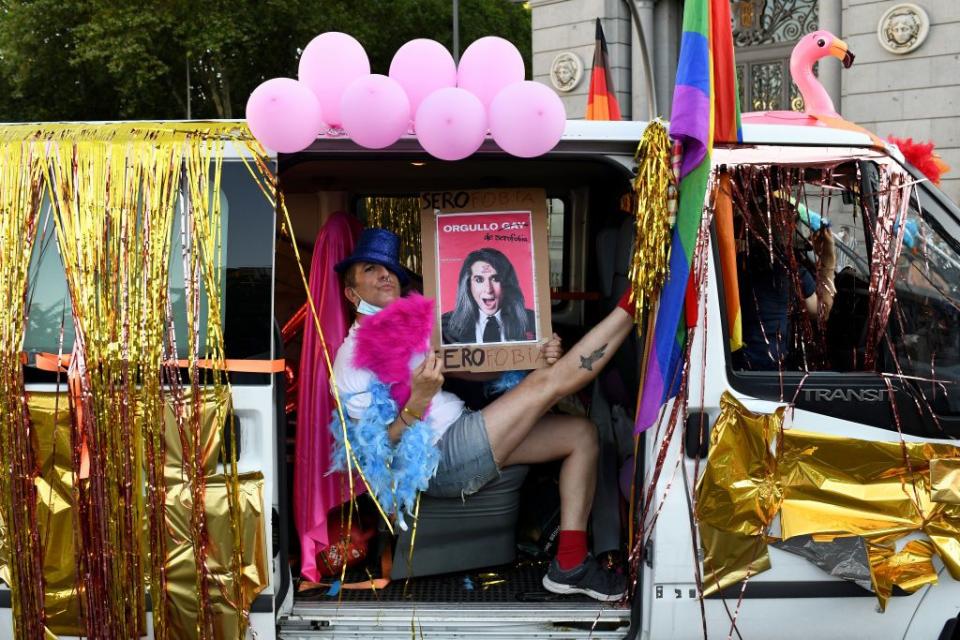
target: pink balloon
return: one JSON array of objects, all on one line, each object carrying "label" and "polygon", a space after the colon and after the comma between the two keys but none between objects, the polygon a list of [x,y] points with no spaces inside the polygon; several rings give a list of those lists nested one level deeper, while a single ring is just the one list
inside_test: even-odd
[{"label": "pink balloon", "polygon": [[487,128],[487,119],[485,109],[477,97],[464,89],[451,87],[437,90],[425,98],[416,113],[415,128],[419,142],[428,153],[443,160],[457,160],[470,156],[480,147],[484,140]]},{"label": "pink balloon", "polygon": [[493,138],[502,149],[513,155],[521,157],[535,157],[550,151],[561,139],[566,123],[565,109],[562,101],[553,90],[541,83],[528,81],[513,84],[502,90],[496,97],[490,107],[489,115],[490,129]]},{"label": "pink balloon", "polygon": [[442,44],[430,39],[415,39],[406,43],[397,50],[390,65],[389,76],[401,85],[409,98],[411,114],[415,116],[417,109],[424,99],[434,91],[443,88],[457,86],[457,70],[456,65],[450,53]]},{"label": "pink balloon", "polygon": [[246,107],[246,116],[251,132],[265,147],[282,153],[292,153],[306,148],[316,139],[323,127],[321,108],[315,95],[305,84],[289,78],[275,78],[266,81],[255,88],[248,99]]},{"label": "pink balloon", "polygon": [[494,36],[487,36],[474,41],[464,52],[460,60],[458,69],[457,86],[466,89],[478,97],[487,109],[498,93],[507,86],[524,80],[525,72],[522,56],[515,46],[505,39]]},{"label": "pink balloon", "polygon": [[315,37],[305,48],[299,62],[298,76],[317,96],[326,123],[331,126],[340,126],[342,122],[340,107],[342,95],[347,86],[359,77],[370,75],[370,66],[367,56],[361,44],[351,36],[338,32],[326,32]]},{"label": "pink balloon", "polygon": [[342,126],[349,136],[358,144],[367,148],[378,149],[386,147],[397,141],[407,130],[410,119],[410,105],[406,94],[398,82],[386,76],[374,74],[355,79],[344,91],[341,102]]}]

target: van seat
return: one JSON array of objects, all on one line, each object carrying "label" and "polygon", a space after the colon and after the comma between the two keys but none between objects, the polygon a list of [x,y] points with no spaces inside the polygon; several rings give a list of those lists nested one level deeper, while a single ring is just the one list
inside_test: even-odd
[{"label": "van seat", "polygon": [[605,227],[598,232],[596,241],[597,249],[597,261],[599,284],[604,300],[605,311],[611,310],[630,283],[629,277],[635,233],[634,219],[630,215],[625,215],[617,226]]},{"label": "van seat", "polygon": [[506,564],[514,561],[516,552],[516,530],[519,508],[519,491],[529,470],[527,465],[513,465],[503,469],[500,477],[487,484],[479,491],[463,500],[459,498],[437,498],[421,493],[419,515],[411,573],[409,563],[409,548],[413,527],[411,522],[407,531],[400,532],[395,549],[391,574],[392,579],[433,575]]},{"label": "van seat", "polygon": [[[606,314],[612,311],[631,284],[629,275],[634,245],[635,229],[633,216],[624,214],[617,225],[603,228],[597,234],[596,245],[599,286],[603,297],[600,302],[600,313]],[[605,396],[613,404],[619,404],[628,409],[632,407],[634,391],[639,385],[637,362],[641,353],[641,344],[637,339],[636,332],[631,332],[615,354],[612,362],[599,380]]]}]

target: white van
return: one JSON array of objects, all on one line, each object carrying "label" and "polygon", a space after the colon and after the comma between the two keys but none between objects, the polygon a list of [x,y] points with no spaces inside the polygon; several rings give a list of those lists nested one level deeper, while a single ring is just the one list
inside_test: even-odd
[{"label": "white van", "polygon": [[[716,421],[725,392],[758,414],[792,403],[792,428],[866,441],[950,443],[960,432],[960,219],[960,209],[904,162],[896,148],[879,149],[866,133],[791,122],[776,125],[761,115],[745,114],[742,145],[718,147],[713,153],[714,170],[727,172],[741,193],[751,193],[750,180],[778,172],[791,178],[790,195],[830,220],[837,247],[836,300],[813,345],[799,329],[784,337],[788,347],[777,370],[744,370],[732,351],[720,262],[715,237],[707,254],[706,292],[690,352],[687,411],[670,440],[666,421],[640,436],[635,475],[628,461],[635,451],[632,430],[644,336],[631,337],[593,388],[563,404],[563,411],[586,411],[599,423],[601,438],[599,487],[591,529],[594,548],[626,567],[631,551],[627,535],[652,526],[636,554],[638,572],[631,601],[612,605],[545,592],[539,584],[556,525],[553,499],[555,468],[525,469],[506,483],[490,516],[483,505],[435,505],[418,529],[411,578],[404,577],[406,539],[395,541],[393,581],[384,589],[339,590],[331,582],[300,589],[288,568],[298,552],[290,501],[295,417],[286,410],[284,375],[231,374],[242,471],[261,471],[271,507],[262,542],[273,566],[269,584],[252,603],[250,620],[257,638],[699,638],[704,635],[755,638],[951,638],[960,609],[960,586],[934,556],[939,582],[911,594],[895,589],[881,613],[876,595],[861,583],[831,574],[795,552],[769,545],[771,568],[717,594],[701,598],[697,583],[702,557],[691,514],[697,473],[702,477],[710,447],[700,428]],[[446,163],[427,156],[411,136],[380,152],[364,149],[339,136],[322,137],[304,152],[276,157],[276,169],[308,273],[312,241],[325,219],[327,195],[346,192],[355,214],[366,222],[372,205],[433,192],[513,187],[543,188],[548,206],[552,325],[568,345],[614,306],[627,285],[633,218],[622,208],[636,170],[635,152],[646,123],[570,121],[558,147],[540,158],[518,160],[488,141],[469,159]],[[227,359],[298,359],[296,339],[284,345],[280,330],[306,298],[279,218],[256,190],[243,163],[235,157],[224,162],[222,196],[227,204],[225,324]],[[915,190],[905,209],[917,247],[893,281],[899,302],[886,327],[870,322],[871,270],[871,198],[881,174],[902,176],[899,188]],[[376,574],[389,551],[382,528],[369,543],[366,561],[349,569],[356,580]],[[39,311],[59,310],[66,292],[53,267],[32,300]],[[52,351],[52,329],[32,322],[25,350]],[[28,373],[29,390],[52,390],[49,379]],[[0,608],[0,638],[11,634],[10,609]],[[630,524],[630,515],[648,513],[647,522]],[[0,607],[10,607],[9,592],[0,591]]]}]

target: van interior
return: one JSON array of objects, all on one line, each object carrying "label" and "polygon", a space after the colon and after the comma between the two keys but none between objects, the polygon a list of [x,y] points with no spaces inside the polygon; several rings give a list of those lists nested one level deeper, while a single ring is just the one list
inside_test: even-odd
[{"label": "van interior", "polygon": [[[389,156],[383,159],[304,153],[281,158],[279,177],[304,267],[308,273],[311,257],[324,248],[314,246],[314,236],[332,209],[345,203],[361,223],[386,226],[401,234],[413,224],[419,241],[419,196],[422,192],[535,186],[546,191],[548,217],[552,328],[568,346],[614,306],[626,288],[633,219],[628,207],[631,174],[627,168],[611,161],[571,157],[523,161],[479,156],[452,164],[419,156]],[[508,467],[500,478],[464,500],[421,497],[419,525],[393,539],[385,530],[369,497],[358,497],[354,531],[349,536],[347,583],[390,577],[392,582],[384,588],[341,589],[332,586],[340,577],[339,565],[328,567],[321,583],[300,582],[295,595],[296,603],[377,603],[383,607],[424,603],[471,606],[528,604],[596,609],[597,603],[585,597],[551,595],[540,584],[554,550],[559,523],[558,466]],[[640,347],[635,335],[594,385],[560,403],[554,410],[592,416],[600,424],[601,466],[591,530],[592,552],[625,572],[629,496],[621,488],[620,475],[633,473],[632,415],[637,384],[634,363]],[[289,234],[281,232],[277,241],[275,315],[281,327],[307,302]],[[287,404],[287,458],[290,462],[297,425],[295,405]],[[336,507],[329,515],[331,545],[348,513],[346,507]],[[460,388],[457,393],[476,409],[492,399]],[[287,361],[299,359],[299,336],[293,336],[283,345]],[[291,520],[290,555],[295,576],[299,551]],[[619,604],[621,612],[611,624],[617,629],[628,624],[629,609]],[[412,273],[412,288],[420,288],[419,273]],[[417,269],[415,257],[407,263]]]}]

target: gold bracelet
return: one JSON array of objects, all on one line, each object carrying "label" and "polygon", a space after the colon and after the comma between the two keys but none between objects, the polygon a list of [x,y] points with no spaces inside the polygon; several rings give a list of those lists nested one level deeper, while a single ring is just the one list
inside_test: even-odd
[{"label": "gold bracelet", "polygon": [[402,410],[403,413],[406,413],[413,417],[417,421],[423,421],[423,416],[416,413],[410,409],[405,405]]}]

